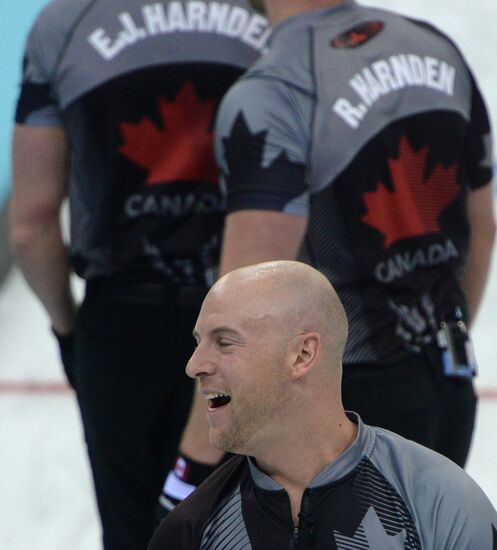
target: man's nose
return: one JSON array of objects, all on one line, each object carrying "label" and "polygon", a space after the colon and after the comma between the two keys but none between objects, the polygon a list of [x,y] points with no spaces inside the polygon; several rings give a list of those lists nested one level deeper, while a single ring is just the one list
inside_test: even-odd
[{"label": "man's nose", "polygon": [[186,374],[192,378],[196,378],[209,375],[214,373],[215,369],[215,364],[207,356],[205,349],[201,348],[200,343],[195,350],[187,364],[186,369]]}]

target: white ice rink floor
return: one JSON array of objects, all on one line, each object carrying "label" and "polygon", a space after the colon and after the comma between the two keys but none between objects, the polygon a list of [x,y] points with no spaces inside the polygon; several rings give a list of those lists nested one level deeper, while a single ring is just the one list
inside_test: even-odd
[{"label": "white ice rink floor", "polygon": [[[97,518],[91,480],[74,395],[62,387],[63,381],[55,347],[44,314],[27,289],[18,272],[14,270],[0,292],[0,550],[100,550],[100,530]],[[398,10],[430,20],[451,34],[459,44],[475,70],[490,107],[495,126],[497,103],[497,74],[495,70],[497,2],[488,0],[436,0],[373,0],[367,3]],[[495,257],[491,282],[473,333],[480,370],[477,386],[481,396],[477,425],[468,470],[497,507],[497,373],[494,346],[497,336],[497,263]]]}]

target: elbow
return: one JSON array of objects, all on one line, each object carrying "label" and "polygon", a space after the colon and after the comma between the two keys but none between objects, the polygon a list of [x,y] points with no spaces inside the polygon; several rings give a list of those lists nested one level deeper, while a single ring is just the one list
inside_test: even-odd
[{"label": "elbow", "polygon": [[32,225],[11,223],[10,230],[10,243],[13,254],[17,258],[21,258],[33,255],[33,254],[38,248],[41,231]]},{"label": "elbow", "polygon": [[20,260],[29,258],[45,252],[44,248],[50,241],[50,236],[59,231],[59,223],[58,216],[34,216],[29,219],[24,218],[20,219],[11,212],[10,221],[10,233],[9,237],[11,249],[15,258]]}]

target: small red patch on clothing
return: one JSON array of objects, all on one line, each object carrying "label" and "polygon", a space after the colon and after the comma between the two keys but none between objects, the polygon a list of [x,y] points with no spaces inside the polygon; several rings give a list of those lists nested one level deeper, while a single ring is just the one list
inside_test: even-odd
[{"label": "small red patch on clothing", "polygon": [[190,467],[188,463],[181,457],[178,457],[175,464],[174,468],[174,472],[178,478],[184,481],[188,479]]},{"label": "small red patch on clothing", "polygon": [[384,23],[380,21],[369,21],[361,24],[353,28],[348,30],[332,40],[331,40],[330,44],[333,48],[340,49],[346,49],[358,47],[377,35],[384,27]]}]

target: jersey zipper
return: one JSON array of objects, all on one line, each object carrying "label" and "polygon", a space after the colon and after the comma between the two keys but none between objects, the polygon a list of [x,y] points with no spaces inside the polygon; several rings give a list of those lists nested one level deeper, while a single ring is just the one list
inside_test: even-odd
[{"label": "jersey zipper", "polygon": [[289,546],[289,550],[298,550],[299,544],[300,535],[298,526],[294,526],[291,506],[290,499],[287,493],[287,506],[288,512],[287,514],[290,521],[290,524],[292,527]]},{"label": "jersey zipper", "polygon": [[[297,550],[301,548],[301,521],[301,517],[306,515],[308,506],[310,502],[309,496],[310,492],[308,488],[304,492],[302,498],[301,505],[301,509],[299,515],[299,522],[297,526],[293,526],[292,536],[290,547],[291,550]],[[291,512],[291,505],[290,507],[290,517],[293,525],[293,518]]]},{"label": "jersey zipper", "polygon": [[293,537],[291,546],[292,550],[296,550],[299,548],[300,544],[300,531],[298,526],[294,526],[293,531]]}]

